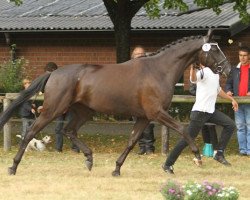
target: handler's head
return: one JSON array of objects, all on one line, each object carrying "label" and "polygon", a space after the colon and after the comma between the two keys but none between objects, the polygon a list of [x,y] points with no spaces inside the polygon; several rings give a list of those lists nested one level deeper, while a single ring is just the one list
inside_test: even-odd
[{"label": "handler's head", "polygon": [[146,55],[144,48],[141,46],[136,46],[133,51],[131,57],[132,59],[144,56]]},{"label": "handler's head", "polygon": [[51,72],[57,69],[59,67],[55,64],[57,63],[52,62],[48,62],[50,63],[47,63],[44,69],[45,72]]}]

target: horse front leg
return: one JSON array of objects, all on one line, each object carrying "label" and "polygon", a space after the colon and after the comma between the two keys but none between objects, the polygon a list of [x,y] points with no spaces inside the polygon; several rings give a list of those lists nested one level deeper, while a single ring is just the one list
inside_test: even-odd
[{"label": "horse front leg", "polygon": [[137,142],[143,131],[149,123],[149,120],[147,119],[142,118],[138,118],[135,123],[133,129],[133,130],[130,136],[127,147],[117,160],[116,163],[116,167],[114,171],[112,173],[113,176],[120,176],[120,169],[124,162],[126,158],[129,153],[133,148]]},{"label": "horse front leg", "polygon": [[183,136],[186,141],[190,147],[191,149],[198,161],[197,161],[200,165],[202,164],[201,160],[201,156],[198,147],[195,145],[194,140],[187,132],[187,128],[186,130],[183,125],[182,125],[170,116],[167,112],[163,111],[161,111],[157,117],[156,120],[161,123],[168,127],[169,127],[175,130],[182,136]]}]

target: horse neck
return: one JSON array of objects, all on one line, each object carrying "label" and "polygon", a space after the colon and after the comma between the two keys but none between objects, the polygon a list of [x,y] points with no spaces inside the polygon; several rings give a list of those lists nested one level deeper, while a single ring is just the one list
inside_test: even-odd
[{"label": "horse neck", "polygon": [[165,75],[166,79],[170,79],[174,81],[174,83],[177,83],[180,78],[183,74],[185,69],[191,64],[195,62],[196,58],[196,54],[198,53],[201,48],[202,44],[204,43],[203,38],[198,38],[200,39],[194,39],[182,42],[172,46],[160,53],[158,59],[159,63],[158,67],[161,72],[161,73]]}]

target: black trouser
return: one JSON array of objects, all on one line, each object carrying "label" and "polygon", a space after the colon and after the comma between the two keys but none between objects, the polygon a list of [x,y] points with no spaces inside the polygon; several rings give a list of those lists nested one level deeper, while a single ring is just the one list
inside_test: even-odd
[{"label": "black trouser", "polygon": [[212,124],[205,124],[202,128],[202,136],[204,143],[209,143],[213,145],[214,150],[217,150],[218,141],[216,129],[216,125]]},{"label": "black trouser", "polygon": [[[62,115],[57,118],[56,123],[55,131],[56,137],[56,148],[58,151],[62,151],[63,145],[63,132],[62,132],[64,127],[64,123],[65,121],[67,122],[69,121],[71,117],[70,113],[66,113]],[[71,148],[74,149],[79,150],[79,149],[73,142]]]},{"label": "black trouser", "polygon": [[155,140],[154,135],[154,124],[149,124],[145,129],[142,134],[138,142],[139,144],[140,150],[143,151],[153,151],[153,153],[155,149],[154,144]]},{"label": "black trouser", "polygon": [[[189,135],[193,138],[196,138],[199,132],[202,128],[206,122],[214,123],[214,124],[222,126],[223,128],[220,139],[217,146],[217,150],[221,150],[224,151],[232,135],[234,130],[236,127],[234,121],[229,117],[225,114],[219,111],[220,110],[215,110],[215,112],[211,114],[209,113],[204,112],[192,111],[190,117],[191,120],[189,126],[187,127],[187,131]],[[171,166],[175,163],[179,156],[186,146],[188,146],[187,142],[182,138],[170,153],[166,161],[165,165],[170,166]]]}]

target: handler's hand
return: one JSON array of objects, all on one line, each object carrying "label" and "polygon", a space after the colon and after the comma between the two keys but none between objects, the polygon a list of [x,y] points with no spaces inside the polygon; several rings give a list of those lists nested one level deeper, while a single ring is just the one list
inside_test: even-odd
[{"label": "handler's hand", "polygon": [[43,106],[39,106],[37,109],[37,112],[40,113],[42,112],[43,108]]},{"label": "handler's hand", "polygon": [[226,94],[232,97],[233,95],[234,94],[230,91],[229,90]]},{"label": "handler's hand", "polygon": [[238,103],[234,100],[232,100],[232,107],[234,111],[238,111]]}]

